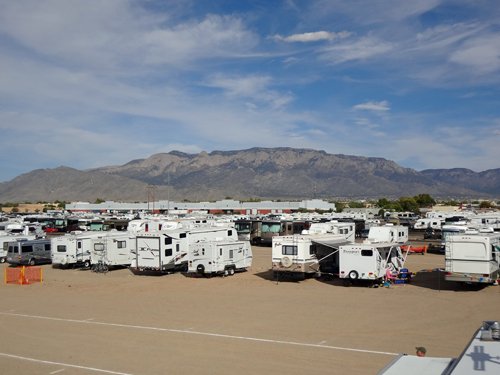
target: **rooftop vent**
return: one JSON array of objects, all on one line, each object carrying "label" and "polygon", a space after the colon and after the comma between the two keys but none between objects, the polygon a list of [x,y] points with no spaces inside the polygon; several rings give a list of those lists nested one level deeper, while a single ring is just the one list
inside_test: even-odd
[{"label": "rooftop vent", "polygon": [[500,323],[497,321],[484,321],[482,326],[481,339],[483,341],[500,341]]}]

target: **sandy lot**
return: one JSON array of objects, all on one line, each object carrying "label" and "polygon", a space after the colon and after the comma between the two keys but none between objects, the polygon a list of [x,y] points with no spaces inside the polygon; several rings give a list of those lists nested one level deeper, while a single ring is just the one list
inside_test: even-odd
[{"label": "sandy lot", "polygon": [[[461,288],[444,280],[444,276],[438,272],[419,272],[410,285],[398,285],[391,288],[344,287],[338,279],[275,282],[269,269],[271,262],[271,248],[253,247],[254,262],[250,271],[225,278],[193,278],[180,274],[157,276],[137,276],[127,269],[114,270],[106,274],[96,274],[80,269],[59,269],[47,264],[43,266],[44,283],[23,286],[1,284],[0,289],[0,373],[5,374],[145,374],[303,374],[307,373],[332,374],[375,374],[399,353],[415,354],[415,346],[425,346],[431,357],[455,357],[459,355],[483,320],[500,320],[500,287]],[[410,254],[407,265],[411,271],[431,270],[444,266],[444,256],[440,254]],[[2,275],[7,265],[1,264]]]}]

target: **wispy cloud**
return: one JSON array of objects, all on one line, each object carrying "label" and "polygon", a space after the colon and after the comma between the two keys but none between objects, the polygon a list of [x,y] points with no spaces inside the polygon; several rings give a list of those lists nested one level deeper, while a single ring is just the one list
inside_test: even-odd
[{"label": "wispy cloud", "polygon": [[395,48],[395,47],[392,43],[384,41],[372,36],[365,36],[349,43],[344,43],[333,45],[320,49],[320,60],[334,64],[338,64],[354,60],[364,60],[387,53]]},{"label": "wispy cloud", "polygon": [[291,43],[296,42],[313,42],[323,40],[327,40],[331,41],[335,39],[344,39],[352,35],[352,32],[344,31],[337,33],[333,32],[321,31],[316,32],[312,32],[299,34],[294,34],[290,36],[286,37],[280,36],[282,35],[277,34],[269,38],[273,39],[277,41],[283,41]]},{"label": "wispy cloud", "polygon": [[360,104],[356,105],[352,108],[355,110],[361,110],[380,111],[387,111],[391,109],[388,107],[388,103],[387,101],[375,102],[369,101],[363,104]]}]

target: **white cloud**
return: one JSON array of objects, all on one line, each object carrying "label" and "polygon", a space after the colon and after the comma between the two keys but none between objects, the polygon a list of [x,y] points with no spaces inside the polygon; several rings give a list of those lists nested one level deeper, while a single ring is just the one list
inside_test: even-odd
[{"label": "white cloud", "polygon": [[319,59],[334,64],[339,64],[347,61],[356,60],[363,60],[384,54],[394,49],[396,47],[391,43],[382,41],[375,37],[371,36],[366,36],[350,43],[343,43],[325,47],[319,50],[321,54]]},{"label": "white cloud", "polygon": [[500,69],[500,34],[477,37],[466,41],[461,48],[452,53],[450,57],[450,61],[471,68],[474,74],[481,75],[492,73]]},{"label": "white cloud", "polygon": [[284,37],[278,34],[274,35],[275,36],[269,37],[275,40],[280,40],[291,43],[294,42],[311,42],[323,40],[327,40],[331,41],[335,39],[344,39],[352,35],[352,32],[344,31],[338,33],[332,32],[322,31],[317,32],[313,32],[298,34],[294,34],[290,36]]},{"label": "white cloud", "polygon": [[359,104],[354,106],[353,109],[356,110],[361,110],[382,111],[387,111],[391,109],[388,107],[388,103],[385,99],[384,101],[378,102],[373,102],[369,101],[363,104]]}]

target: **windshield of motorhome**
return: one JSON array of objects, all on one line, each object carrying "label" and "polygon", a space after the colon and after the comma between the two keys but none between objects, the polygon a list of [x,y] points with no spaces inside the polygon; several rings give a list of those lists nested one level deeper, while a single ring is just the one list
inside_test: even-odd
[{"label": "windshield of motorhome", "polygon": [[235,223],[235,229],[236,229],[238,233],[250,233],[250,229],[251,227],[250,223]]},{"label": "windshield of motorhome", "polygon": [[279,233],[280,229],[280,223],[267,223],[263,222],[262,225],[262,232],[270,232]]}]

